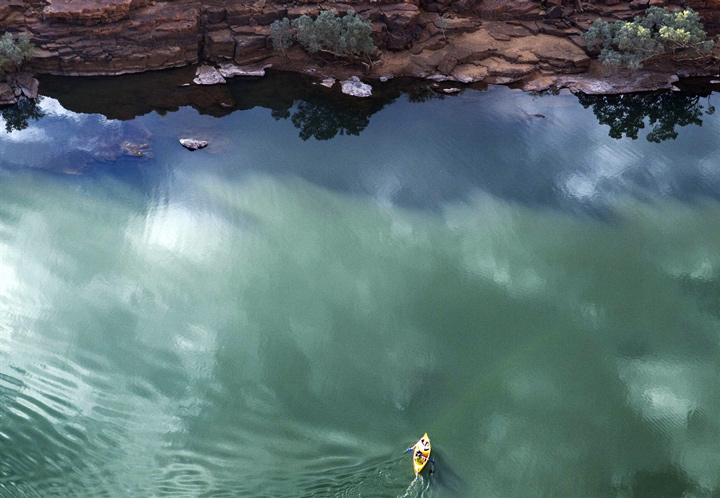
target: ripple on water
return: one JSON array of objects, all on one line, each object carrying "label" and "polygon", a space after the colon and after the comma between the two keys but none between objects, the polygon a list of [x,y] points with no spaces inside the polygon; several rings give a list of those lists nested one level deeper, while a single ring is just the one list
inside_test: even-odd
[{"label": "ripple on water", "polygon": [[[128,382],[119,382],[108,375],[108,359],[93,358],[90,362],[92,369],[88,369],[71,360],[72,354],[62,358],[49,351],[30,350],[28,345],[9,336],[8,350],[13,353],[12,358],[3,358],[0,374],[0,411],[2,451],[0,462],[0,481],[9,496],[37,496],[36,490],[43,490],[42,496],[67,496],[70,489],[74,491],[74,496],[113,496],[136,495],[121,478],[131,472],[134,458],[130,455],[141,455],[148,450],[146,443],[158,437],[153,436],[145,440],[141,437],[151,432],[162,433],[158,428],[147,423],[147,414],[138,409],[137,399],[146,399],[149,406],[160,398],[152,388],[143,385],[141,389],[126,389]],[[10,361],[23,362],[23,366],[11,365]],[[128,397],[136,399],[135,403],[128,403]]]},{"label": "ripple on water", "polygon": [[189,497],[195,497],[212,490],[215,486],[214,480],[210,471],[202,465],[190,463],[173,463],[163,468],[154,485],[157,491],[164,496]]}]

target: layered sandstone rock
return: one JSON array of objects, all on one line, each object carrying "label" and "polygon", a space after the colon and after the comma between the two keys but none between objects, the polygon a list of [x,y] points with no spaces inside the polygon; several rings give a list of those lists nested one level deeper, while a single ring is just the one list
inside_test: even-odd
[{"label": "layered sandstone rock", "polygon": [[[289,3],[284,0],[165,0],[0,0],[0,31],[27,31],[39,50],[32,67],[36,72],[69,75],[110,75],[182,66],[202,61],[211,64],[272,64],[275,68],[301,70],[318,63],[296,48],[285,58],[273,52],[269,36],[271,22],[286,17],[293,19],[303,15],[315,16],[324,8],[332,8],[341,13],[352,8],[372,23],[374,40],[379,49],[376,62],[365,76],[410,75],[441,80],[500,83],[537,81],[536,86],[559,83],[562,76],[586,73],[591,64],[581,34],[599,16],[608,20],[633,18],[649,5],[668,5],[682,0],[352,0],[330,4],[301,0]],[[689,5],[701,12],[711,34],[720,30],[720,4],[715,0],[688,0]],[[359,69],[334,65],[327,60],[322,62],[326,75],[345,78]]]},{"label": "layered sandstone rock", "polygon": [[5,29],[12,26],[21,26],[25,21],[24,12],[25,14],[26,8],[25,3],[19,0],[8,0],[0,2],[0,25]]},{"label": "layered sandstone rock", "polygon": [[149,3],[145,0],[120,0],[109,2],[99,2],[95,0],[48,0],[48,5],[43,9],[42,16],[45,20],[52,21],[61,21],[73,24],[92,25],[116,22],[128,17],[131,9]]},{"label": "layered sandstone rock", "polygon": [[33,67],[37,72],[68,75],[96,75],[119,74],[181,66],[198,61],[199,12],[194,2],[180,0],[152,5],[144,5],[144,0],[117,0],[96,2],[92,0],[61,0],[64,4],[55,3],[47,5],[34,16],[26,16],[27,22],[26,27],[38,48]]},{"label": "layered sandstone rock", "polygon": [[720,34],[720,2],[717,0],[687,0],[686,6],[695,9],[700,15],[707,32],[711,37]]}]

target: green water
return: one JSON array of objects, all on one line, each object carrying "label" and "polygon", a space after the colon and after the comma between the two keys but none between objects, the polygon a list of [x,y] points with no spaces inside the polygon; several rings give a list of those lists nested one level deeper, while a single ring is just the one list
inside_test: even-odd
[{"label": "green water", "polygon": [[[126,121],[69,110],[50,95],[39,104],[43,117],[0,137],[0,497],[252,496],[439,497],[720,497],[720,118],[711,112],[676,128],[677,138],[653,142],[648,118],[637,139],[613,139],[589,107],[571,95],[537,97],[502,88],[427,101],[400,93],[378,105],[341,111],[312,92],[291,95],[271,112],[274,88],[257,82],[254,91],[272,96],[243,110],[207,114],[187,106],[173,112],[124,109]],[[342,125],[330,141],[305,136],[290,116],[310,110]],[[414,480],[410,457],[402,453],[426,431],[433,442],[433,469]],[[116,145],[126,140],[148,141],[146,158],[117,156]],[[210,138],[209,148],[190,153],[177,144],[177,138],[188,135]],[[717,94],[699,98],[706,111]],[[236,103],[247,87],[231,87]],[[346,120],[365,125],[349,133]]]}]

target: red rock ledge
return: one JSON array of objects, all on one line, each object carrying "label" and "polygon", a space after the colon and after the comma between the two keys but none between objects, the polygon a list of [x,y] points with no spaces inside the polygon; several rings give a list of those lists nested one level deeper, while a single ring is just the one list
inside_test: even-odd
[{"label": "red rock ledge", "polygon": [[[679,5],[683,0],[591,0],[408,0],[348,1],[337,3],[311,3],[301,0],[286,4],[281,0],[234,1],[226,0],[181,0],[163,1],[141,0],[0,0],[0,31],[27,32],[38,48],[38,57],[32,62],[34,72],[76,76],[113,75],[176,67],[200,62],[248,64],[262,62],[278,69],[302,71],[315,67],[319,75],[341,77],[362,72],[370,79],[388,75],[407,76],[468,83],[517,84],[530,91],[564,87],[589,93],[617,93],[671,87],[680,76],[716,76],[718,66],[701,70],[679,67],[653,67],[638,73],[607,72],[587,52],[581,34],[596,19],[630,19],[649,6]],[[273,53],[268,27],[274,20],[306,14],[315,15],[322,9],[331,7],[341,12],[351,8],[373,23],[373,36],[378,47],[378,61],[369,69],[313,60],[298,49],[291,50],[286,58]],[[699,11],[710,36],[720,32],[720,0],[691,0],[682,3]]]}]

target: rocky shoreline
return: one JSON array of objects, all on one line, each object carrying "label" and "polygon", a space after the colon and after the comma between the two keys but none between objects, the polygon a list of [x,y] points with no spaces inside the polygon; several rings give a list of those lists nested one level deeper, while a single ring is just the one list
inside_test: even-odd
[{"label": "rocky shoreline", "polygon": [[[689,6],[700,13],[709,36],[720,33],[720,4],[713,0],[606,0],[585,2],[581,0],[392,0],[315,3],[260,0],[237,2],[226,0],[29,0],[0,0],[0,31],[27,32],[38,52],[29,69],[36,74],[75,76],[118,75],[199,64],[209,67],[236,71],[234,75],[266,68],[315,74],[321,80],[347,80],[354,75],[368,81],[404,76],[461,84],[513,84],[530,92],[566,88],[574,92],[605,94],[671,89],[681,77],[718,76],[720,63],[704,69],[677,66],[651,67],[638,72],[608,71],[588,52],[581,35],[595,19],[631,19],[649,6]],[[284,17],[313,16],[328,7],[341,12],[351,8],[372,22],[374,42],[378,48],[374,63],[369,67],[313,58],[296,47],[281,55],[273,51],[269,35],[271,22]],[[13,75],[0,89],[0,104],[32,93],[32,84],[19,84]],[[720,58],[720,47],[715,47],[715,55]]]},{"label": "rocky shoreline", "polygon": [[33,99],[38,96],[39,84],[38,80],[33,77],[31,73],[24,72],[8,74],[4,81],[0,81],[0,105],[4,105],[15,104],[19,98],[23,97]]}]

